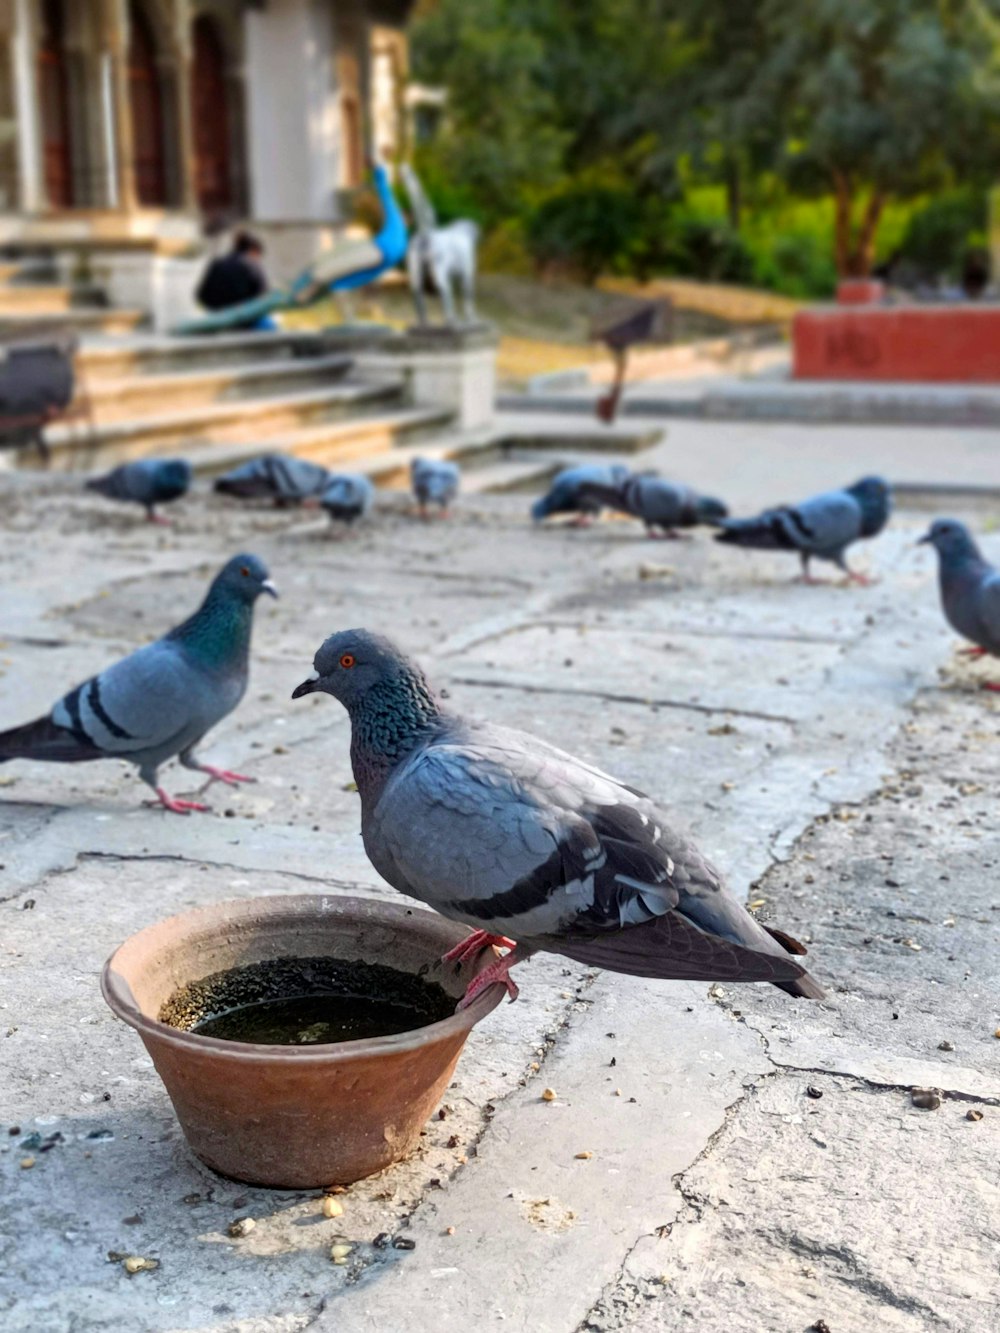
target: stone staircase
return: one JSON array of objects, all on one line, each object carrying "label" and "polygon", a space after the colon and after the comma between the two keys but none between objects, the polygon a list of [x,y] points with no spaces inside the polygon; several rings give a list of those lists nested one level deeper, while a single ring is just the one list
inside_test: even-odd
[{"label": "stone staircase", "polygon": [[[362,344],[310,332],[236,333],[210,338],[177,338],[132,332],[142,316],[102,305],[102,292],[42,282],[37,265],[29,271],[10,266],[0,272],[0,330],[71,327],[79,333],[77,413],[45,430],[54,470],[99,471],[127,459],[155,455],[184,455],[202,476],[212,476],[264,452],[285,451],[327,466],[363,471],[381,486],[406,487],[411,459],[419,454],[460,461],[466,474],[466,491],[537,489],[568,458],[588,452],[631,452],[648,442],[634,433],[601,431],[585,441],[578,430],[548,432],[541,441],[499,437],[494,428],[460,431],[450,409],[413,401],[405,374],[377,355],[366,368]],[[19,465],[38,466],[33,453],[18,455]],[[0,450],[0,465],[12,459]]]}]

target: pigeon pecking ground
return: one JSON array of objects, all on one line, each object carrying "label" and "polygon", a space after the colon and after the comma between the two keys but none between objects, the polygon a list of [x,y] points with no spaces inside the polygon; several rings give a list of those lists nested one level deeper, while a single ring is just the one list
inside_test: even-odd
[{"label": "pigeon pecking ground", "polygon": [[[55,480],[18,478],[0,501],[0,578],[5,589],[0,667],[0,727],[42,712],[65,688],[155,637],[197,600],[225,556],[247,548],[263,556],[284,598],[259,605],[248,697],[211,735],[203,755],[260,778],[250,789],[208,791],[216,814],[183,820],[122,803],[133,779],[113,765],[5,767],[0,774],[0,1176],[0,1320],[5,1330],[337,1330],[529,1328],[559,1333],[619,1329],[754,1333],[763,1328],[990,1329],[1000,1090],[997,990],[1000,843],[989,803],[1000,742],[1000,700],[963,688],[991,666],[958,662],[939,608],[933,554],[914,546],[928,515],[901,512],[862,557],[882,580],[870,589],[790,587],[787,556],[762,552],[744,561],[702,536],[657,554],[610,521],[586,532],[528,531],[524,497],[467,498],[448,525],[382,512],[348,545],[328,542],[326,516],[237,507],[199,494],[186,499],[171,530],[152,529]],[[657,796],[760,912],[810,944],[810,967],[831,994],[821,1005],[794,1005],[772,988],[645,982],[539,955],[519,969],[520,1001],[499,1007],[476,1031],[416,1158],[341,1195],[343,1216],[324,1220],[317,1194],[259,1191],[219,1179],[193,1163],[139,1041],[102,1006],[96,980],[103,958],[132,930],[186,906],[230,896],[334,888],[383,894],[361,848],[343,711],[287,698],[318,643],[335,627],[365,623],[389,631],[425,662],[458,708],[538,734]],[[127,1277],[108,1251],[158,1259],[160,1268]],[[330,1265],[333,1232],[356,1245],[350,1265]],[[383,1231],[415,1240],[412,1253],[372,1246]],[[941,1090],[937,1110],[913,1105],[913,1087]],[[253,1233],[231,1240],[225,1230],[236,1216],[255,1217]],[[171,788],[193,796],[192,777],[167,768]],[[31,543],[44,515],[50,542]],[[956,673],[939,692],[938,667]]]}]

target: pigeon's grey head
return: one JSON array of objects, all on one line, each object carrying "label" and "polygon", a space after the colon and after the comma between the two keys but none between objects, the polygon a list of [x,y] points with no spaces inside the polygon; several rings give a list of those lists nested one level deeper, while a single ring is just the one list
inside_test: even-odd
[{"label": "pigeon's grey head", "polygon": [[956,561],[971,557],[979,558],[979,550],[967,527],[961,522],[951,519],[937,519],[926,533],[919,539],[918,544],[928,543],[934,547],[943,561]]},{"label": "pigeon's grey head", "polygon": [[188,460],[178,458],[163,460],[158,469],[158,477],[163,484],[172,487],[187,489],[191,484],[193,473],[192,466]]},{"label": "pigeon's grey head", "polygon": [[881,531],[888,519],[892,501],[891,487],[885,479],[879,476],[874,475],[863,477],[845,490],[858,501],[862,514],[862,524],[861,535],[867,537],[875,536]]},{"label": "pigeon's grey head", "polygon": [[728,508],[722,501],[712,497],[699,495],[695,504],[695,513],[699,523],[710,525],[719,523],[730,515]]},{"label": "pigeon's grey head", "polygon": [[335,632],[321,646],[314,656],[314,672],[293,691],[292,699],[316,692],[326,692],[349,708],[360,702],[371,689],[389,681],[419,680],[423,685],[422,674],[388,638],[362,628]]},{"label": "pigeon's grey head", "polygon": [[279,593],[270,578],[268,569],[260,558],[251,554],[241,554],[233,557],[222,569],[214,581],[212,591],[252,605],[260,594],[265,593],[277,598]]}]

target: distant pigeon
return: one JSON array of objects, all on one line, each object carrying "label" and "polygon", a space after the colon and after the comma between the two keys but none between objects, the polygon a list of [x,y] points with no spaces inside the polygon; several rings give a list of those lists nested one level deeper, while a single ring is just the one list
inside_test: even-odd
[{"label": "distant pigeon", "polygon": [[[1000,571],[984,560],[977,545],[965,525],[955,520],[936,520],[919,542],[934,545],[939,557],[939,581],[942,605],[946,618],[953,629],[976,646],[963,651],[970,656],[990,655],[1000,657]],[[1000,683],[983,682],[982,688],[1000,692]]]},{"label": "distant pigeon", "polygon": [[104,759],[123,759],[138,766],[140,778],[153,789],[165,809],[180,813],[208,808],[200,803],[173,799],[158,783],[158,768],[176,755],[184,766],[231,785],[254,779],[201,763],[193,751],[208,731],[235,709],[247,688],[249,650],[254,602],[261,593],[278,595],[260,558],[246,554],[233,557],[214,579],[199,610],[163,638],[140,649],[73,689],[44,717],[0,734],[0,763],[15,759],[68,763]]},{"label": "distant pigeon", "polygon": [[716,541],[751,548],[796,551],[800,554],[804,583],[816,582],[809,576],[809,560],[814,557],[834,562],[847,576],[848,580],[864,584],[871,580],[849,568],[845,558],[848,547],[858,539],[874,537],[883,530],[891,513],[892,499],[889,484],[880,477],[869,476],[844,489],[823,493],[794,506],[785,506],[765,511],[756,518],[724,520]]},{"label": "distant pigeon", "polygon": [[620,487],[630,475],[628,468],[622,465],[585,464],[564,469],[554,477],[547,493],[532,504],[531,515],[535,522],[541,522],[552,514],[572,513],[576,515],[573,526],[587,526],[603,507],[602,501],[593,495],[587,494],[585,488],[589,486]]},{"label": "distant pigeon", "polygon": [[243,499],[273,499],[277,506],[296,505],[322,494],[331,477],[326,468],[291,455],[271,453],[252,460],[217,478],[214,484],[214,491]]},{"label": "distant pigeon", "polygon": [[418,502],[422,517],[427,517],[428,505],[437,505],[442,516],[446,515],[450,505],[457,495],[460,483],[460,471],[457,465],[448,461],[417,458],[411,462],[411,482],[413,493]]},{"label": "distant pigeon", "polygon": [[796,958],[806,950],[783,933],[763,927],[727,892],[721,877],[689,840],[669,827],[666,814],[645,795],[573,756],[519,731],[469,721],[445,709],[420,671],[388,640],[361,628],[332,634],[316,653],[313,674],[294,691],[293,699],[319,690],[335,696],[346,706],[352,725],[351,759],[361,802],[363,846],[376,869],[392,886],[475,930],[448,958],[465,959],[490,944],[518,945],[471,983],[463,1005],[490,984],[501,983],[516,997],[509,967],[538,950],[558,953],[584,963],[638,976],[711,981],[769,981],[793,995],[819,999],[823,993]]},{"label": "distant pigeon", "polygon": [[327,486],[321,495],[319,503],[333,521],[342,521],[349,525],[368,515],[374,503],[374,486],[368,478],[359,474],[337,474],[330,476]]},{"label": "distant pigeon", "polygon": [[654,475],[629,475],[622,483],[614,487],[589,484],[583,487],[583,494],[598,499],[610,507],[642,520],[650,536],[678,536],[677,529],[704,524],[718,524],[728,516],[728,509],[722,501],[701,494],[686,485],[669,482]]},{"label": "distant pigeon", "polygon": [[189,491],[193,474],[191,465],[186,459],[147,458],[121,464],[105,475],[89,479],[85,484],[88,489],[115,500],[137,503],[145,507],[147,519],[152,522],[169,522],[155,513],[155,505],[168,503],[181,497]]}]

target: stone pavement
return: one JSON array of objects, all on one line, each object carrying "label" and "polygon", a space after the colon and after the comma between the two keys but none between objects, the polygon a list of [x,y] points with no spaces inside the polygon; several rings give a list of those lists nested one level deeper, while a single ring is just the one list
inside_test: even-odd
[{"label": "stone pavement", "polygon": [[[257,787],[210,793],[216,814],[183,819],[141,806],[142,786],[115,764],[0,769],[0,1326],[11,1333],[464,1332],[471,1326],[538,1331],[691,1329],[711,1333],[948,1329],[972,1333],[996,1328],[997,1157],[1000,1152],[1000,902],[995,885],[1000,846],[993,813],[1000,702],[969,687],[980,667],[958,669],[939,614],[930,553],[912,544],[927,515],[902,511],[886,534],[854,558],[882,579],[870,590],[792,585],[794,560],[694,541],[649,543],[631,523],[610,520],[589,531],[529,530],[523,496],[469,498],[451,523],[422,525],[390,501],[367,530],[340,543],[307,514],[237,509],[205,496],[184,501],[172,531],[151,528],[56,479],[13,477],[0,500],[0,722],[9,726],[47,708],[66,687],[180,619],[225,556],[249,548],[267,559],[284,600],[259,607],[251,687],[241,709],[213,734],[205,758],[258,774]],[[660,797],[763,916],[810,943],[810,969],[830,988],[824,1004],[797,1002],[771,988],[641,982],[538,957],[522,969],[520,1001],[500,1007],[473,1033],[443,1107],[414,1159],[347,1191],[342,1219],[322,1218],[318,1193],[256,1190],[217,1178],[188,1155],[166,1096],[135,1033],[111,1017],[97,990],[101,963],[127,934],[167,914],[225,897],[329,889],[388,895],[362,854],[343,711],[329,698],[289,701],[325,634],[358,623],[390,632],[418,654],[458,707],[535,731]],[[669,437],[662,456],[692,469],[714,457],[717,489],[748,505],[769,487],[794,496],[822,463],[702,428],[702,436]],[[159,1269],[129,1277],[108,1251],[157,1258]],[[383,1230],[412,1238],[412,1252],[372,1247]],[[913,1086],[941,1089],[939,1109],[915,1108]],[[338,1233],[356,1245],[342,1268],[327,1257]],[[257,1219],[252,1235],[230,1240],[225,1227],[242,1215]],[[867,454],[898,446],[872,430]],[[167,787],[185,790],[187,775],[169,768]],[[827,455],[825,485],[844,461]]]}]

